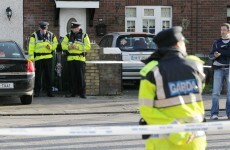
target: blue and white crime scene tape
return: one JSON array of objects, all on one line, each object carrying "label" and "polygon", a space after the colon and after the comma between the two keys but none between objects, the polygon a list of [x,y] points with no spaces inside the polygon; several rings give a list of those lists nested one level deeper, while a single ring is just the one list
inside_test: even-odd
[{"label": "blue and white crime scene tape", "polygon": [[[143,62],[139,61],[86,61],[87,64],[143,64]],[[211,68],[211,66],[204,65],[204,68]]]},{"label": "blue and white crime scene tape", "polygon": [[217,122],[212,122],[184,124],[180,124],[160,125],[153,125],[139,126],[141,125],[133,126],[109,126],[87,127],[52,127],[30,128],[0,128],[0,135],[4,135],[27,136],[97,136],[128,135],[132,135],[153,134],[165,134],[179,132],[200,131],[211,132],[230,131],[230,121],[219,121]]}]

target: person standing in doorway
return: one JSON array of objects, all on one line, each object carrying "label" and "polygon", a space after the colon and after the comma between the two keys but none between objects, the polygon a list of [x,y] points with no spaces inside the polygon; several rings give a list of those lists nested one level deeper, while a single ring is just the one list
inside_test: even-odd
[{"label": "person standing in doorway", "polygon": [[61,43],[63,51],[65,51],[67,55],[67,60],[68,68],[70,76],[70,91],[71,93],[66,95],[66,97],[75,97],[77,93],[78,94],[79,94],[81,98],[86,98],[86,92],[85,73],[85,64],[87,51],[91,50],[91,46],[89,38],[87,34],[83,32],[81,28],[81,24],[78,22],[72,22],[71,25],[71,32],[66,35]]},{"label": "person standing in doorway", "polygon": [[229,120],[230,118],[230,88],[229,73],[230,53],[230,25],[227,23],[223,23],[220,27],[221,38],[218,39],[214,41],[209,57],[213,62],[212,66],[214,70],[213,82],[212,101],[211,114],[211,118],[212,120],[216,120],[218,119],[219,109],[219,101],[224,81],[226,82],[227,90],[226,112],[226,114]]},{"label": "person standing in doorway", "polygon": [[[30,60],[32,60],[35,64],[35,87],[34,91],[35,91],[34,97],[38,97],[39,96],[42,85],[42,76],[45,78],[47,96],[51,97],[55,97],[52,93],[52,85],[51,81],[52,65],[53,52],[57,49],[58,42],[56,37],[52,32],[48,31],[48,27],[49,23],[47,22],[40,22],[39,25],[39,30],[36,31],[31,35],[29,43],[28,58]],[[43,76],[44,73],[45,76]]]}]

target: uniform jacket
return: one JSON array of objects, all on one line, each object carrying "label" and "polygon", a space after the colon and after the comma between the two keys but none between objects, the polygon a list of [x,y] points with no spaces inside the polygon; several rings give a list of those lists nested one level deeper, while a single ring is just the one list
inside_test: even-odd
[{"label": "uniform jacket", "polygon": [[[205,75],[203,72],[203,68],[202,61],[198,58],[194,56],[184,57],[181,52],[177,49],[170,48],[172,49],[164,48],[166,49],[160,49],[156,54],[151,57],[154,59],[149,58],[145,67],[140,72],[142,79],[140,85],[139,95],[139,99],[140,113],[142,117],[147,123],[149,125],[171,124],[174,123],[198,123],[203,121],[204,117],[204,108],[201,95],[202,92]],[[176,134],[176,136],[181,137],[188,137],[193,133],[189,132],[186,132],[186,135],[181,133]],[[175,144],[185,144],[187,139],[181,140],[183,141],[177,140]],[[171,140],[175,140],[175,133]]]},{"label": "uniform jacket", "polygon": [[[87,51],[89,51],[91,48],[91,46],[89,38],[87,34],[82,32],[80,32],[76,33],[76,34],[71,31],[71,32],[66,35],[63,40],[61,44],[63,50],[67,52],[67,61],[77,60],[82,61],[86,61],[85,55]],[[77,49],[69,49],[69,45],[70,45],[73,44],[77,46],[79,48]]]},{"label": "uniform jacket", "polygon": [[[37,61],[38,60],[52,58],[52,52],[57,48],[58,42],[56,37],[52,32],[48,31],[46,33],[43,37],[41,34],[39,29],[38,31],[34,32],[30,38],[29,44],[29,48],[28,55],[29,53],[28,59]],[[49,45],[50,49],[47,49],[46,45]]]}]

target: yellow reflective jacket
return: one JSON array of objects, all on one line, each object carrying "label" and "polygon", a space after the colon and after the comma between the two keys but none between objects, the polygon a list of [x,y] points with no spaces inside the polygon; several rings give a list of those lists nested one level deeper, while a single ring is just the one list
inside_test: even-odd
[{"label": "yellow reflective jacket", "polygon": [[[63,40],[61,44],[63,50],[66,51],[68,58],[67,56],[67,61],[77,60],[82,61],[86,61],[86,57],[85,56],[88,50],[89,51],[91,48],[91,46],[89,38],[87,34],[82,32],[75,34],[72,31],[66,35]],[[71,45],[75,45],[78,49],[69,49],[70,44]]]},{"label": "yellow reflective jacket", "polygon": [[[34,61],[34,60],[36,61],[38,60],[51,58],[53,57],[52,54],[53,51],[56,50],[58,43],[57,39],[52,32],[48,31],[47,32],[45,37],[42,37],[40,33],[40,30],[34,32],[30,38],[29,45],[28,55],[28,59]],[[50,48],[47,48],[48,47]]]},{"label": "yellow reflective jacket", "polygon": [[[205,76],[203,72],[203,65],[200,63],[202,62],[198,57],[194,56],[190,56],[183,59],[179,59],[174,63],[169,62],[170,66],[165,67],[167,71],[167,67],[173,70],[170,74],[165,75],[165,70],[161,70],[160,62],[154,60],[148,63],[140,72],[142,79],[140,83],[139,94],[139,107],[142,118],[146,121],[148,125],[153,125],[181,123],[198,123],[203,121],[204,113],[204,107],[201,95],[202,89],[202,84],[204,81]],[[192,133],[190,132],[182,132],[170,134],[169,139],[176,144],[180,145],[186,143],[187,139]],[[194,69],[192,73],[189,77],[195,75],[196,79],[192,80],[186,80],[187,73],[184,69],[184,76],[182,72],[176,70],[178,70],[177,66],[179,62],[188,61],[194,64],[194,65],[187,63],[184,67],[191,71]],[[198,84],[193,89],[188,86],[186,87],[184,83],[189,83],[191,86],[194,80],[198,80],[194,83]],[[173,79],[177,79],[181,77],[181,81],[169,82],[171,75]],[[179,94],[171,96],[173,93],[168,90],[170,86],[174,88],[170,88],[176,93],[180,92]],[[178,84],[173,87],[169,84]],[[161,67],[164,68],[165,66]]]}]

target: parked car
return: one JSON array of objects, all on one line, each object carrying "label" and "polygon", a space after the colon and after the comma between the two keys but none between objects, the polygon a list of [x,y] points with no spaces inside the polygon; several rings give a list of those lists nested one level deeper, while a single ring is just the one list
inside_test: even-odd
[{"label": "parked car", "polygon": [[16,96],[20,97],[21,103],[24,104],[31,104],[33,100],[33,92],[35,76],[35,72],[34,66],[32,61],[28,60],[27,59],[19,45],[14,41],[0,41],[0,96]]},{"label": "parked car", "polygon": [[[140,33],[120,32],[113,32],[115,33],[110,33],[102,37],[102,38],[99,43],[99,46],[104,48],[107,47],[117,47],[121,50],[122,56],[122,60],[125,61],[139,61],[145,59],[151,55],[149,54],[151,54],[156,51],[157,47],[155,43],[153,42],[154,36],[153,34],[147,33]],[[125,80],[138,80],[141,78],[140,77],[139,73],[140,69],[145,65],[140,63],[138,64],[134,64],[129,63],[131,64],[122,64],[122,79]]]}]

